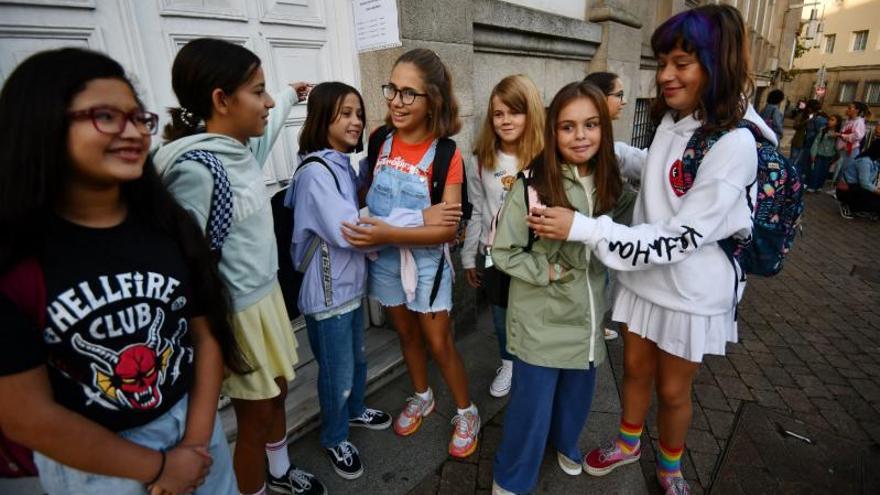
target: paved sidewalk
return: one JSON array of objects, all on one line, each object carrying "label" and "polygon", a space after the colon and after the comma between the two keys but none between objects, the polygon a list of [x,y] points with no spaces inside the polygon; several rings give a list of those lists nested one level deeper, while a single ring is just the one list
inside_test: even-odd
[{"label": "paved sidewalk", "polygon": [[[330,494],[489,494],[492,482],[492,458],[501,436],[501,426],[506,399],[495,399],[488,395],[488,388],[499,362],[497,345],[488,312],[483,313],[476,329],[463,329],[470,334],[456,342],[467,368],[473,399],[480,409],[483,425],[478,451],[468,459],[458,460],[447,455],[447,446],[452,430],[450,422],[455,410],[452,400],[435,367],[431,366],[429,379],[437,399],[437,410],[425,420],[419,431],[410,437],[400,438],[390,430],[377,432],[360,429],[353,430],[351,440],[361,452],[366,472],[359,480],[345,481],[333,472],[319,444],[317,430],[294,442],[290,454],[295,463],[312,470],[327,484]],[[648,494],[645,482],[638,465],[627,466],[603,478],[593,478],[586,475],[570,477],[562,473],[556,463],[555,454],[546,456],[537,493],[558,494],[569,493]],[[618,396],[608,360],[599,369],[596,394],[589,420],[580,440],[583,450],[594,448],[606,433],[616,428],[620,409]],[[367,397],[367,404],[396,414],[402,407],[411,387],[408,376],[403,374]]]},{"label": "paved sidewalk", "polygon": [[[880,223],[862,219],[846,220],[839,216],[835,200],[825,193],[807,194],[804,233],[798,238],[781,274],[771,278],[751,277],[739,313],[739,343],[727,346],[727,357],[709,356],[697,377],[694,389],[694,417],[682,466],[696,493],[704,493],[710,486],[721,456],[731,439],[737,413],[744,402],[752,402],[864,447],[880,444],[880,248]],[[651,493],[659,493],[655,483],[656,403],[652,406],[643,443],[653,439],[652,449],[645,449],[641,464]],[[796,456],[785,455],[763,460],[772,479],[775,464],[795,465],[803,461]],[[609,346],[615,377],[622,378],[622,345],[618,341]],[[765,485],[765,494],[782,492]],[[798,467],[803,472],[811,467],[803,464]]]}]

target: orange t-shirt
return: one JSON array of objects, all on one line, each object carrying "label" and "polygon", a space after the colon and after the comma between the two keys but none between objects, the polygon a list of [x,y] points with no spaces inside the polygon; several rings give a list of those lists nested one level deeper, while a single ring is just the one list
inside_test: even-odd
[{"label": "orange t-shirt", "polygon": [[[414,168],[418,165],[424,155],[428,150],[434,138],[429,138],[420,143],[412,144],[404,142],[395,135],[392,139],[392,144],[388,159],[393,162],[396,159],[402,160],[408,166]],[[463,184],[464,180],[463,175],[463,162],[460,151],[457,147],[449,164],[446,185]],[[428,169],[428,175],[427,179],[430,184],[432,179],[433,163]]]}]

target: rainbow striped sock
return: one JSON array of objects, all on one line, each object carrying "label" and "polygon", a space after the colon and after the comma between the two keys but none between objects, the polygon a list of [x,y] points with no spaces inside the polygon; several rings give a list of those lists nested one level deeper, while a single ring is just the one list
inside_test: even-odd
[{"label": "rainbow striped sock", "polygon": [[617,439],[617,443],[622,451],[626,454],[630,454],[639,448],[640,439],[643,429],[643,425],[633,425],[621,419],[619,431]]},{"label": "rainbow striped sock", "polygon": [[660,445],[660,453],[657,466],[659,476],[668,477],[681,477],[681,459],[684,447],[682,446],[675,449],[667,447],[661,440]]}]

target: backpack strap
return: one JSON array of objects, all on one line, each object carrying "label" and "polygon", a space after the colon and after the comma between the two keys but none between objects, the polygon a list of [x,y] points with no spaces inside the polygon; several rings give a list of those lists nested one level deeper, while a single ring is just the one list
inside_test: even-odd
[{"label": "backpack strap", "polygon": [[[314,235],[307,248],[302,261],[296,268],[298,272],[305,273],[309,266],[319,246],[326,244],[319,236]],[[320,163],[330,173],[334,180],[337,189],[342,195],[340,184],[336,175],[332,170],[327,162],[321,158],[313,155],[308,157],[299,165],[294,173],[294,177],[310,163]],[[327,292],[326,283],[325,285],[325,293]]]},{"label": "backpack strap", "polygon": [[320,163],[330,174],[333,178],[336,187],[340,194],[342,194],[340,183],[336,175],[332,170],[328,163],[322,158],[315,155],[313,155],[308,157],[300,163],[295,172],[293,177],[295,178],[297,173],[311,163]]},{"label": "backpack strap", "polygon": [[[448,138],[441,138],[438,141],[432,169],[432,181],[430,193],[431,197],[431,203],[436,204],[441,203],[450,165],[456,149],[456,143]],[[465,187],[462,187],[463,203],[466,196]]]},{"label": "backpack strap", "polygon": [[388,135],[394,130],[388,126],[382,125],[375,130],[369,137],[367,152],[367,159],[370,169],[369,178],[370,176],[370,183],[372,179],[372,172],[376,165],[383,144]]},{"label": "backpack strap", "polygon": [[[325,305],[329,307],[333,303],[332,294],[332,275],[331,271],[329,247],[326,242],[317,235],[314,235],[309,243],[303,258],[296,270],[304,274],[310,265],[319,247],[321,252],[321,273],[322,283]],[[329,172],[333,179],[338,192],[342,194],[339,180],[327,162],[319,156],[312,155],[308,157],[299,165],[294,173],[294,179],[296,174],[312,163],[319,163]]]},{"label": "backpack strap", "polygon": [[[527,216],[530,214],[530,202],[528,188],[529,190],[529,178],[522,170],[517,174],[517,178],[523,180],[523,185],[524,203]],[[524,252],[530,252],[532,248],[535,239],[535,235],[532,229],[527,227],[528,236],[527,240],[527,244],[524,248]]]},{"label": "backpack strap", "polygon": [[[448,138],[440,138],[438,141],[431,171],[432,179],[430,190],[431,204],[439,204],[442,200],[450,165],[456,149],[456,145],[454,141]],[[432,306],[439,291],[440,286],[446,261],[446,254],[441,254],[440,261],[434,279],[430,296],[429,303]],[[467,204],[467,197],[466,184],[462,183],[462,205]]]},{"label": "backpack strap", "polygon": [[202,164],[209,170],[213,178],[213,187],[207,227],[207,234],[210,244],[211,250],[216,253],[219,258],[223,245],[229,234],[231,228],[233,213],[233,195],[227,172],[221,161],[211,152],[203,150],[192,150],[178,157],[175,163],[186,161],[194,161]]}]

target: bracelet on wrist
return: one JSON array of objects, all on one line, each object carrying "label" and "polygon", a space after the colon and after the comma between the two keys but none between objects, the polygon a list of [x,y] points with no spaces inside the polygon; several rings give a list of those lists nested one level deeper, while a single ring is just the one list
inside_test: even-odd
[{"label": "bracelet on wrist", "polygon": [[158,451],[161,455],[161,462],[160,467],[156,475],[149,481],[145,483],[146,487],[152,485],[158,481],[161,477],[163,473],[166,462],[166,451]]}]

